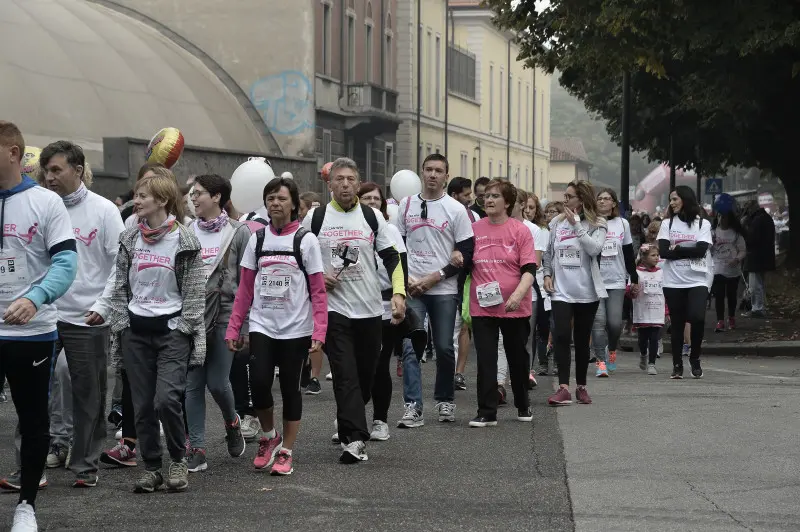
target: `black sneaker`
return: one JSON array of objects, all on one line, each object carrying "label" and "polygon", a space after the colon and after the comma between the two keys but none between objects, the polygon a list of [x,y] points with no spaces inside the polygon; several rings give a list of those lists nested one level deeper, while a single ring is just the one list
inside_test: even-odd
[{"label": "black sneaker", "polygon": [[698,379],[703,377],[703,372],[699,360],[690,360],[692,377]]},{"label": "black sneaker", "polygon": [[467,387],[464,375],[459,373],[456,373],[454,379],[454,385],[456,390],[465,390],[468,388]]},{"label": "black sneaker", "polygon": [[240,457],[245,452],[246,444],[241,429],[241,420],[237,414],[236,419],[233,424],[226,424],[226,440],[229,454],[233,457]]},{"label": "black sneaker", "polygon": [[507,399],[506,401],[507,394],[506,390],[503,385],[498,384],[497,391],[498,389],[498,405],[506,405],[507,403]]},{"label": "black sneaker", "polygon": [[469,426],[475,428],[483,428],[497,425],[497,421],[498,420],[483,416],[478,416],[469,421]]},{"label": "black sneaker", "polygon": [[163,477],[160,471],[156,470],[157,471],[145,471],[136,483],[134,487],[134,493],[152,493],[162,487],[164,483]]},{"label": "black sneaker", "polygon": [[121,428],[123,416],[122,415],[122,409],[121,405],[113,405],[107,419],[107,421],[118,429]]},{"label": "black sneaker", "polygon": [[518,413],[517,420],[523,422],[531,422],[533,417],[532,410],[529,406],[527,409],[518,409]]},{"label": "black sneaker", "polygon": [[96,487],[98,482],[98,475],[90,473],[82,473],[77,475],[72,487],[78,488]]},{"label": "black sneaker", "polygon": [[683,377],[683,366],[673,366],[673,371],[670,377],[672,379],[682,379]]},{"label": "black sneaker", "polygon": [[321,384],[317,378],[311,378],[305,391],[305,394],[310,395],[317,395],[321,393]]},{"label": "black sneaker", "polygon": [[206,453],[204,449],[194,448],[188,454],[186,459],[188,471],[193,473],[207,470],[208,466],[206,458]]}]

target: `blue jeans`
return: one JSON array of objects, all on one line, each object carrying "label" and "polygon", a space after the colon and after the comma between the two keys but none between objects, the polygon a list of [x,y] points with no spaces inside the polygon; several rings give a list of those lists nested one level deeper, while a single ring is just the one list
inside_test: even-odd
[{"label": "blue jeans", "polygon": [[230,424],[236,420],[236,413],[233,392],[230,382],[229,377],[234,354],[228,350],[225,340],[226,325],[218,326],[207,338],[207,352],[205,362],[203,366],[192,368],[188,372],[185,404],[190,443],[192,448],[205,449],[205,426],[206,414],[205,391],[206,385],[212,396],[220,408],[225,423]]},{"label": "blue jeans", "polygon": [[[434,391],[434,398],[436,402],[454,402],[454,394],[455,355],[453,337],[455,318],[457,307],[457,295],[423,295],[416,298],[407,298],[407,306],[413,309],[422,322],[428,316],[430,322],[436,356],[436,375]],[[416,403],[419,410],[423,407],[422,395],[421,366],[416,353],[413,349],[410,342],[407,338],[403,343],[403,379],[404,403]]]}]

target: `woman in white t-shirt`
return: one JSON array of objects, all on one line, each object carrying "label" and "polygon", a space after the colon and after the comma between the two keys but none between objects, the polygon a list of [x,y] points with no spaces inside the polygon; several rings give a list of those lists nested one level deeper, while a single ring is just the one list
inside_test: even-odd
[{"label": "woman in white t-shirt", "polygon": [[[548,293],[543,290],[543,274],[540,266],[537,270],[533,290],[536,302],[535,307],[535,319],[532,323],[531,336],[531,375],[548,375],[548,365],[547,346],[550,333],[551,301]],[[537,195],[530,193],[526,201],[525,216],[536,229],[534,236],[534,243],[537,260],[537,264],[541,266],[544,253],[547,249],[550,237],[550,230],[545,218],[545,212]],[[534,368],[538,358],[538,368]]]},{"label": "woman in white t-shirt", "polygon": [[671,341],[673,361],[672,379],[683,379],[682,348],[685,323],[691,324],[691,344],[690,361],[693,378],[701,378],[703,374],[700,363],[706,307],[712,271],[710,249],[712,242],[711,223],[705,219],[705,214],[692,189],[686,186],[677,186],[669,195],[669,207],[658,234],[659,253],[663,261],[663,290],[671,318]]},{"label": "woman in white t-shirt", "polygon": [[726,296],[728,304],[728,328],[732,331],[735,327],[735,314],[738,296],[738,288],[739,280],[742,275],[742,265],[747,253],[746,245],[741,224],[733,211],[719,214],[717,224],[713,234],[713,244],[711,250],[713,261],[714,278],[712,288],[715,304],[717,322],[715,332],[723,332],[725,328],[724,314]]},{"label": "woman in white t-shirt", "polygon": [[543,273],[544,289],[551,294],[555,328],[553,333],[555,353],[559,372],[559,388],[548,400],[549,404],[555,406],[572,403],[569,385],[571,354],[570,344],[573,338],[573,321],[574,326],[576,397],[580,404],[591,404],[591,399],[586,388],[586,374],[588,369],[590,349],[589,342],[592,326],[600,299],[607,296],[600,274],[597,258],[601,253],[606,237],[607,227],[606,220],[597,213],[596,196],[592,185],[584,180],[570,183],[564,194],[564,212],[555,218],[550,225],[551,234],[548,249],[544,256]]},{"label": "woman in white t-shirt", "polygon": [[[272,475],[290,475],[293,471],[292,450],[299,430],[302,411],[301,374],[309,354],[322,349],[328,324],[327,302],[320,245],[314,234],[300,227],[298,216],[300,201],[297,186],[291,178],[274,178],[264,187],[263,198],[270,217],[270,224],[251,236],[241,262],[240,281],[226,335],[229,350],[236,352],[249,340],[242,332],[242,326],[249,312],[250,380],[253,406],[259,419],[263,432],[253,464],[256,469],[271,467]],[[283,436],[276,431],[274,419],[274,402],[271,391],[277,365],[279,369],[279,379],[283,405]]]},{"label": "woman in white t-shirt", "polygon": [[619,215],[619,204],[615,191],[606,187],[597,194],[598,213],[606,218],[608,225],[606,237],[600,257],[600,274],[609,297],[600,300],[592,331],[592,345],[596,360],[596,377],[608,377],[610,371],[616,370],[616,352],[622,329],[623,309],[628,276],[630,277],[631,289],[634,298],[638,292],[638,276],[635,263],[635,253],[629,223]]},{"label": "woman in white t-shirt", "polygon": [[[118,362],[120,350],[129,384],[135,420],[138,451],[145,464],[145,471],[133,489],[139,493],[151,493],[165,484],[170,491],[182,491],[188,488],[188,470],[185,458],[185,431],[181,399],[185,392],[188,369],[204,364],[206,345],[204,314],[205,278],[199,241],[192,231],[178,222],[182,201],[174,176],[149,174],[136,183],[134,200],[139,224],[121,233],[112,305],[111,331],[112,337],[112,358]],[[162,454],[159,421],[161,421],[171,461],[166,480],[161,472]]]},{"label": "woman in white t-shirt", "polygon": [[190,473],[207,470],[205,438],[206,407],[205,409],[206,386],[222,412],[225,427],[228,452],[233,457],[240,457],[245,452],[245,442],[242,432],[242,424],[236,411],[233,391],[229,378],[233,358],[226,345],[225,336],[239,280],[239,266],[251,233],[246,225],[230,218],[222,208],[230,199],[231,187],[229,180],[217,175],[197,175],[190,195],[196,217],[190,226],[200,242],[206,280],[206,311],[207,349],[204,365],[189,370],[185,402],[190,446],[187,461]]}]

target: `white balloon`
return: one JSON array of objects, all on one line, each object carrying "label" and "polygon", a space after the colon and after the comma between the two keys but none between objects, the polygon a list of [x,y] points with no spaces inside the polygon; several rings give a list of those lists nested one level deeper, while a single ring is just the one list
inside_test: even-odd
[{"label": "white balloon", "polygon": [[399,214],[399,206],[395,204],[391,204],[387,203],[387,213],[389,216],[389,223],[394,224],[392,225],[397,225],[398,218]]},{"label": "white balloon", "polygon": [[417,174],[411,170],[405,169],[397,172],[392,178],[390,184],[390,188],[393,198],[399,201],[403,198],[421,193],[422,185],[421,180]]},{"label": "white balloon", "polygon": [[286,171],[281,174],[282,179],[283,178],[288,179],[293,179],[293,174],[290,172]]},{"label": "white balloon", "polygon": [[263,189],[268,182],[276,176],[272,168],[263,157],[250,157],[247,161],[239,166],[233,173],[231,180],[232,191],[230,197],[237,211],[247,213],[263,206]]},{"label": "white balloon", "polygon": [[540,201],[541,208],[544,209],[547,205],[549,202],[550,201],[546,198],[542,198]]}]

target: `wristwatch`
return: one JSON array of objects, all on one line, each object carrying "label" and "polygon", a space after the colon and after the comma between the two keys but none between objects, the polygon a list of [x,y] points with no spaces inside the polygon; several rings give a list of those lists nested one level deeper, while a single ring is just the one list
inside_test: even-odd
[{"label": "wristwatch", "polygon": [[440,281],[445,279],[446,275],[442,268],[438,272],[440,277]]}]

